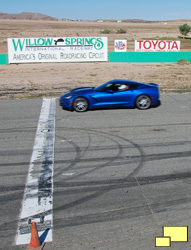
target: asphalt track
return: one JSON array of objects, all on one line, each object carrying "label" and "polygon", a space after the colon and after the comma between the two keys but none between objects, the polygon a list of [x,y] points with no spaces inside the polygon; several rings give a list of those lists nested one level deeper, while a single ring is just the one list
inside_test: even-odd
[{"label": "asphalt track", "polygon": [[[82,114],[63,110],[58,106],[58,100],[56,100],[53,180],[51,180],[53,189],[53,223],[52,228],[53,238],[52,242],[47,242],[44,249],[87,250],[93,249],[106,250],[141,250],[155,249],[155,237],[162,236],[162,230],[164,226],[188,226],[188,242],[171,242],[171,248],[176,250],[185,249],[191,249],[191,137],[191,94],[162,94],[161,99],[161,106],[144,111],[133,109],[112,109],[90,111]],[[0,249],[26,249],[26,245],[15,245],[15,239],[19,223],[25,187],[42,104],[42,99],[24,99],[22,100],[0,100],[0,108],[0,174]],[[38,168],[34,174],[38,175]],[[41,239],[44,232],[40,232]]]}]

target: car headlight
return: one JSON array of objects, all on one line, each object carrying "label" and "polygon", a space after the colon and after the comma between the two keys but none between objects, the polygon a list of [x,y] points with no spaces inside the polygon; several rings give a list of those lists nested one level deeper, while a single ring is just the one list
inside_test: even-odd
[{"label": "car headlight", "polygon": [[65,99],[69,99],[73,96],[71,95],[66,97],[65,98]]}]

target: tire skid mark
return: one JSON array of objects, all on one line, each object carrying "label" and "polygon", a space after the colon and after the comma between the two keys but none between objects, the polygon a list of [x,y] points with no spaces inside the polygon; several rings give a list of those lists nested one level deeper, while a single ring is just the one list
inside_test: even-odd
[{"label": "tire skid mark", "polygon": [[56,229],[82,225],[87,224],[88,224],[111,221],[128,219],[137,217],[150,215],[150,211],[149,211],[147,206],[134,206],[136,207],[123,208],[115,209],[98,213],[89,214],[80,216],[76,216],[66,219],[56,220]]},{"label": "tire skid mark", "polygon": [[[56,229],[81,225],[88,224],[103,222],[111,221],[128,219],[133,218],[138,218],[136,217],[151,215],[147,205],[143,205],[141,206],[134,206],[126,208],[121,208],[102,212],[84,215],[78,216],[68,217],[70,218],[56,220]],[[163,213],[164,212],[168,210],[166,209],[176,210],[176,206],[183,204],[191,203],[191,198],[184,198],[184,199],[165,201],[167,202],[155,203],[151,203],[150,205],[155,212],[155,214]],[[55,211],[61,211],[56,208]]]},{"label": "tire skid mark", "polygon": [[[98,167],[97,166],[92,170],[87,171],[81,174],[80,175],[81,176],[85,175],[85,174],[93,172],[97,170],[98,169],[104,168],[105,166],[109,166],[114,161],[119,159],[123,159],[124,161],[123,165],[124,164],[127,164],[127,159],[125,159],[125,156],[121,156],[123,152],[123,145],[120,144],[116,138],[117,138],[121,140],[126,142],[132,146],[132,148],[136,148],[138,150],[139,154],[138,159],[139,157],[138,163],[138,167],[139,169],[142,165],[144,152],[142,150],[139,145],[136,144],[129,140],[119,136],[104,132],[99,132],[94,130],[88,129],[90,130],[84,129],[78,129],[78,131],[81,131],[87,133],[87,132],[92,134],[93,133],[100,136],[110,140],[111,141],[115,143],[116,146],[117,144],[117,150],[115,146],[114,149],[119,151],[118,152],[116,155],[117,156],[105,157],[101,158],[102,159],[100,161],[107,160],[107,162]],[[82,161],[87,162],[91,162],[90,159],[81,159],[81,157],[74,157],[76,158],[72,161],[74,165],[72,167]],[[79,175],[76,175],[70,178],[71,179],[73,179],[79,177]],[[93,162],[98,161],[100,158],[95,158],[94,157]],[[70,130],[73,130],[73,128],[70,128]],[[110,138],[113,137],[116,139],[114,139]],[[124,178],[127,179],[125,178],[129,178],[129,176]],[[91,167],[92,169],[92,164]],[[140,158],[141,156],[141,160]]]},{"label": "tire skid mark", "polygon": [[[161,124],[163,123],[156,125],[150,125],[149,123],[145,125],[137,125],[133,126],[133,128],[159,128],[157,127],[161,128],[163,127],[167,128],[165,127],[180,126],[190,126],[191,124],[191,122],[187,122],[181,123],[181,122],[179,123],[173,123]],[[127,126],[127,125],[125,126],[118,126],[118,129],[123,129],[132,128],[132,126],[132,125]],[[100,127],[95,131],[99,132],[99,130],[103,130],[108,128],[106,127]],[[57,131],[61,130],[62,131],[63,131],[63,127],[57,127]],[[65,130],[65,131],[69,130],[70,132],[71,128],[71,126],[70,128],[66,127]],[[86,131],[89,130],[90,132],[90,129],[88,128],[85,129],[80,129],[82,130]],[[74,130],[80,130],[79,128],[73,127],[75,128],[72,128]],[[101,131],[100,133],[102,133]]]},{"label": "tire skid mark", "polygon": [[[115,209],[107,211],[90,214],[81,215],[77,216],[74,216],[62,219],[63,218],[55,219],[54,222],[54,228],[56,229],[60,229],[70,227],[83,225],[102,222],[112,221],[119,220],[123,220],[133,218],[137,218],[141,216],[147,216],[151,215],[150,211],[148,209],[147,205],[144,205],[140,206],[131,206],[133,207]],[[170,200],[165,202],[155,203],[151,203],[150,206],[154,209],[155,213],[159,214],[164,212],[168,210],[169,209],[177,211],[176,205],[177,206],[182,204],[186,204],[191,203],[191,197],[187,198],[186,198],[175,200]],[[10,228],[15,221],[12,221],[7,223],[0,228],[0,232],[5,232],[10,233]],[[62,211],[62,207],[57,207],[53,209],[55,213],[56,212]],[[42,214],[38,214],[39,217]]]},{"label": "tire skid mark", "polygon": [[[138,150],[140,157],[137,167],[133,170],[134,171],[125,177],[118,180],[120,182],[126,182],[130,179],[134,179],[135,184],[136,182],[134,176],[136,174],[142,169],[144,161],[144,151],[135,143],[134,143],[127,139],[125,139],[119,136],[108,134],[110,133],[105,133],[92,130],[88,130],[88,131],[97,135],[98,134],[107,138],[108,140],[108,138],[114,142],[117,143],[118,147],[118,152],[117,157],[121,156],[123,152],[123,146],[116,139],[117,138],[121,140],[131,144],[132,145]],[[102,187],[98,190],[97,188],[94,193],[86,195],[86,196],[70,202],[66,204],[60,206],[56,208],[54,208],[54,211],[61,211],[66,210],[73,207],[78,206],[91,200],[101,196],[117,188],[115,184],[112,183],[110,184]],[[148,210],[148,206],[146,206],[148,214],[152,214],[150,210]],[[96,168],[92,170],[91,171],[91,172],[95,171],[101,168]],[[77,130],[85,131],[87,134],[87,128],[86,130],[80,129]],[[85,175],[87,172],[80,174],[80,177],[81,176]],[[81,185],[83,185],[83,187],[85,183],[81,181]],[[105,163],[108,167],[109,162]],[[111,139],[110,137],[114,137],[115,139]],[[104,168],[105,164],[101,166]],[[75,178],[79,176],[79,174],[78,176],[73,177]],[[109,161],[112,162],[113,160]]]},{"label": "tire skid mark", "polygon": [[[159,160],[171,158],[184,157],[190,157],[190,151],[185,153],[185,152],[173,153],[154,154],[146,155],[143,150],[141,146],[127,139],[120,136],[108,133],[95,131],[89,128],[88,132],[91,133],[98,134],[102,136],[112,137],[116,138],[111,140],[120,145],[121,151],[120,155],[118,155],[118,159],[121,160],[120,157],[125,147],[118,142],[120,140],[124,141],[132,145],[132,148],[136,148],[140,154],[137,156],[133,156],[129,161],[126,157],[126,164],[137,162],[137,167],[128,175],[126,177],[115,180],[83,182],[65,182],[62,186],[76,188],[80,191],[79,188],[80,186],[83,193],[85,187],[87,192],[95,192],[84,197],[68,203],[56,208],[55,207],[55,211],[60,211],[68,209],[74,207],[103,195],[106,193],[116,189],[121,188],[136,186],[138,185],[136,179],[137,175],[143,167],[145,162],[150,161]],[[93,216],[89,215],[74,217],[69,218],[63,221],[65,227],[70,226],[89,223],[99,222],[107,220],[115,220],[112,216],[112,211],[108,211],[108,218],[104,218],[100,219],[100,213],[96,214],[99,218],[95,219],[95,218],[92,219]],[[177,180],[177,175],[166,175],[154,177],[154,182],[152,177],[143,178],[139,177],[138,180],[139,184],[139,188],[143,185],[147,185],[153,183],[168,181]],[[153,216],[156,223],[159,224],[154,214],[153,209],[157,207],[159,211],[163,210],[160,205],[153,204],[149,204],[146,199],[146,204],[143,208],[144,214],[148,214]],[[98,158],[96,159],[78,159],[78,161],[85,162],[85,161],[90,162],[92,168],[92,162],[100,160],[101,161],[106,158]],[[117,219],[123,218],[123,212],[119,212],[120,210],[117,212]],[[183,176],[179,175],[180,178],[188,178],[188,174],[186,177],[183,173],[182,175]],[[139,212],[135,211],[135,217],[140,216]],[[87,133],[87,129],[79,129],[83,132]],[[96,168],[91,170],[93,172],[100,168]],[[87,172],[85,172],[79,176],[84,176]],[[109,160],[112,158],[108,157],[105,159]],[[75,193],[75,189],[70,192]],[[116,160],[116,157],[111,157],[115,160]],[[99,187],[92,187],[95,185],[99,186]],[[90,186],[93,189],[89,190]],[[121,163],[125,165],[125,162]],[[73,179],[77,178],[75,176]],[[105,185],[101,187],[100,185]],[[138,209],[134,207],[135,210]],[[115,140],[118,138],[119,140]]]},{"label": "tire skid mark", "polygon": [[[115,185],[117,189],[118,188],[129,188],[137,186],[137,185],[134,178],[130,178],[127,180],[121,181],[121,179],[104,180],[94,181],[64,182],[63,183],[57,182],[55,184],[57,188],[68,187],[66,188],[71,188],[71,190],[65,190],[60,193],[62,194],[72,194],[76,192],[76,189],[81,192],[86,192],[90,190],[95,191],[107,185]],[[155,176],[139,177],[139,181],[142,186],[150,185],[160,183],[170,182],[180,180],[187,180],[191,179],[191,172],[181,172],[183,173],[171,174]],[[11,192],[11,194],[2,194],[0,197],[0,202],[3,202],[13,200],[17,200],[17,195],[18,197],[18,201],[20,198],[20,194],[23,193],[24,185],[22,187],[21,185],[17,186],[14,185],[14,189],[13,191],[13,187],[1,186],[0,187],[0,192],[7,191]],[[54,195],[57,195],[61,192],[57,191],[54,191]],[[13,196],[14,193],[14,198]]]},{"label": "tire skid mark", "polygon": [[[110,166],[112,162],[113,162],[120,157],[123,151],[122,147],[121,146],[117,141],[112,139],[107,136],[101,136],[112,141],[117,145],[118,153],[113,157],[105,157],[105,159],[107,162],[98,166],[94,166],[91,164],[90,168],[92,169],[85,171],[84,172],[80,174],[76,174],[76,175],[67,179],[68,180],[74,179],[78,177],[85,176],[83,175],[89,174],[96,171],[101,169],[107,166]],[[85,155],[85,151],[81,156],[80,158],[79,158],[75,161],[75,165],[82,161],[83,163],[83,159],[81,159],[82,156]],[[93,162],[98,161],[99,161],[99,159],[98,157],[93,159]],[[88,163],[89,162],[92,163],[92,160],[86,159]],[[87,153],[87,150],[89,147],[86,150]],[[100,160],[103,161],[103,159]],[[116,150],[116,147],[115,148]]]},{"label": "tire skid mark", "polygon": [[[86,148],[85,148],[82,152],[79,146],[74,142],[71,139],[70,142],[67,138],[59,136],[60,137],[56,137],[59,138],[61,140],[66,140],[74,149],[75,150],[71,152],[75,152],[76,155],[74,159],[72,161],[71,159],[66,162],[69,163],[69,165],[62,170],[60,171],[56,171],[58,172],[54,174],[54,177],[58,176],[62,174],[63,170],[65,171],[70,170],[75,166],[78,161],[80,161],[81,157],[83,157],[87,151],[91,144],[91,139],[88,133],[88,144]],[[65,163],[63,160],[62,163]]]},{"label": "tire skid mark", "polygon": [[[145,162],[154,161],[160,160],[177,158],[186,157],[191,157],[191,151],[180,151],[178,152],[167,153],[155,154],[145,154]],[[116,157],[105,157],[97,158],[81,159],[81,157],[79,158],[76,157],[78,163],[85,163],[89,162],[91,163],[96,161],[115,160],[116,160]],[[28,162],[21,162],[19,163],[6,163],[0,164],[0,167],[4,167],[21,166],[27,166],[28,164]],[[125,156],[128,161],[128,163],[134,163],[139,161],[139,156],[135,155],[136,156],[130,155],[132,156]],[[55,163],[58,164],[66,164],[71,163],[71,160],[55,160]],[[70,143],[76,148],[77,152],[79,149],[79,147],[74,143]],[[24,175],[23,172],[18,173],[13,174],[11,174],[16,176],[19,175]],[[120,159],[120,157],[118,157],[118,160],[124,159],[124,157],[122,155]],[[1,176],[6,176],[6,174],[1,174]],[[122,146],[124,150],[124,148],[131,148],[129,147],[124,147]],[[91,152],[92,151],[86,150],[87,152]],[[70,168],[70,164],[67,168],[69,169]],[[67,151],[69,152],[73,152],[72,149],[71,151]],[[117,163],[120,165],[120,162]],[[75,162],[75,158],[73,161]]]}]

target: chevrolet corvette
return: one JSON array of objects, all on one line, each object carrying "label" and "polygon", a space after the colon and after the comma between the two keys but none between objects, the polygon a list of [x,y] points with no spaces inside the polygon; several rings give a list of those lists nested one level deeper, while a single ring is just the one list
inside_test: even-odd
[{"label": "chevrolet corvette", "polygon": [[115,79],[96,87],[81,87],[73,89],[66,93],[61,96],[59,100],[59,104],[63,109],[74,110],[78,112],[84,112],[88,110],[95,109],[107,108],[128,107],[134,107],[143,110],[149,109],[150,107],[155,106],[159,103],[159,89],[157,84],[153,83],[148,84],[134,81],[126,80]]}]

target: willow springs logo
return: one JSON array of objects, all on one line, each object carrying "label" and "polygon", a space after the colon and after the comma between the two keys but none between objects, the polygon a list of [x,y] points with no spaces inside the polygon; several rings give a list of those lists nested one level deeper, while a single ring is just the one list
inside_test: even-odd
[{"label": "willow springs logo", "polygon": [[102,38],[96,38],[93,37],[89,38],[60,38],[56,40],[53,38],[32,38],[16,39],[12,39],[13,46],[15,51],[19,51],[17,50],[24,51],[22,50],[26,47],[53,47],[60,46],[65,47],[84,46],[93,46],[95,50],[100,50],[104,47],[104,43],[102,40]]}]

